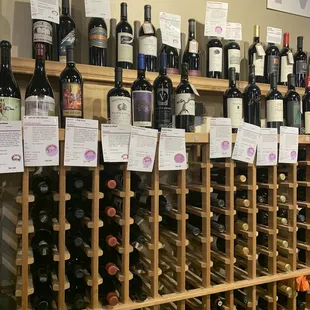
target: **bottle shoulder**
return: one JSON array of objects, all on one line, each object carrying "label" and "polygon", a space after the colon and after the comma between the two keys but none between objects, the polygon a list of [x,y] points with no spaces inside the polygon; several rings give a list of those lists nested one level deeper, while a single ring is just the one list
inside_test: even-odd
[{"label": "bottle shoulder", "polygon": [[61,15],[60,18],[59,23],[60,27],[65,24],[69,24],[75,28],[75,22],[71,16],[67,15]]},{"label": "bottle shoulder", "polygon": [[289,101],[299,101],[300,103],[301,98],[299,94],[296,91],[290,90],[285,94],[284,100]]},{"label": "bottle shoulder", "polygon": [[66,67],[63,72],[62,72],[60,76],[60,80],[63,82],[67,82],[76,83],[82,84],[83,82],[82,76],[81,75],[79,71],[75,68],[70,68]]},{"label": "bottle shoulder", "polygon": [[270,90],[269,91],[266,96],[266,101],[271,100],[283,100],[283,97],[281,93],[277,90],[272,89]]},{"label": "bottle shoulder", "polygon": [[120,21],[116,26],[116,33],[120,33],[123,32],[133,34],[132,26],[126,21]]},{"label": "bottle shoulder", "polygon": [[159,75],[155,80],[153,84],[154,89],[159,88],[157,87],[173,88],[173,85],[171,79],[166,75]]},{"label": "bottle shoulder", "polygon": [[91,29],[97,27],[101,27],[107,29],[107,27],[104,19],[102,18],[101,18],[94,17],[90,19],[89,24],[89,29]]},{"label": "bottle shoulder", "polygon": [[150,82],[145,79],[137,78],[139,79],[136,79],[132,85],[132,91],[139,90],[153,91],[152,90],[152,86]]},{"label": "bottle shoulder", "polygon": [[188,83],[181,82],[176,89],[176,94],[189,93],[194,94],[194,93],[189,83],[187,82]]},{"label": "bottle shoulder", "polygon": [[256,93],[257,95],[261,95],[261,91],[258,85],[256,84],[248,84],[245,89],[244,91],[244,95],[245,94],[252,92],[250,93]]},{"label": "bottle shoulder", "polygon": [[229,98],[242,98],[242,94],[240,90],[236,88],[230,88],[226,90],[224,94],[224,97]]},{"label": "bottle shoulder", "polygon": [[280,52],[277,46],[275,45],[269,45],[271,46],[267,46],[266,53],[266,55],[279,55]]},{"label": "bottle shoulder", "polygon": [[12,72],[10,74],[2,77],[0,72],[0,96],[3,97],[11,97],[20,99],[21,97],[20,89],[16,81]]},{"label": "bottle shoulder", "polygon": [[131,98],[130,94],[126,89],[122,88],[115,87],[113,88],[108,92],[107,96],[108,98],[116,96],[125,97]]},{"label": "bottle shoulder", "polygon": [[225,46],[224,45],[225,50],[236,49],[236,50],[240,50],[240,45],[235,41],[231,41],[227,42]]},{"label": "bottle shoulder", "polygon": [[207,47],[210,48],[215,47],[222,48],[223,45],[222,44],[220,40],[216,38],[209,40],[207,44]]},{"label": "bottle shoulder", "polygon": [[31,96],[43,96],[41,95],[49,96],[53,98],[54,98],[54,96],[52,88],[48,80],[36,77],[33,77],[26,89],[26,95],[25,97],[27,98]]},{"label": "bottle shoulder", "polygon": [[281,51],[280,54],[282,56],[287,56],[287,54],[292,50],[288,47],[284,46]]}]

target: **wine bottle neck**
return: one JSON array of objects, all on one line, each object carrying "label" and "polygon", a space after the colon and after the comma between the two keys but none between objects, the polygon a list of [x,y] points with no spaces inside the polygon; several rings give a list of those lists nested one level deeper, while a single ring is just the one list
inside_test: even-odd
[{"label": "wine bottle neck", "polygon": [[45,72],[45,59],[43,58],[37,58],[35,64],[35,74],[43,75],[47,74]]},{"label": "wine bottle neck", "polygon": [[236,88],[236,81],[233,79],[229,81],[229,84],[230,88]]},{"label": "wine bottle neck", "polygon": [[0,64],[1,70],[0,69],[1,73],[3,69],[5,71],[10,71],[11,69],[11,57],[10,50],[4,49],[2,49],[1,54],[1,66]]},{"label": "wine bottle neck", "polygon": [[161,67],[159,70],[159,74],[162,75],[167,75],[167,71],[166,67]]},{"label": "wine bottle neck", "polygon": [[249,75],[249,84],[255,84],[256,83],[256,79],[254,74],[250,74],[252,75]]},{"label": "wine bottle neck", "polygon": [[115,88],[122,88],[123,85],[121,80],[116,80],[115,83]]},{"label": "wine bottle neck", "polygon": [[254,37],[253,41],[255,42],[253,43],[259,43],[260,42],[260,38],[258,37]]},{"label": "wine bottle neck", "polygon": [[139,69],[138,72],[138,78],[143,79],[145,78],[145,70],[143,70]]},{"label": "wine bottle neck", "polygon": [[71,15],[70,14],[70,11],[68,7],[62,7],[62,15],[67,16]]},{"label": "wine bottle neck", "polygon": [[189,41],[194,39],[194,41],[196,36],[195,35],[195,31],[193,30],[191,31],[189,31]]}]

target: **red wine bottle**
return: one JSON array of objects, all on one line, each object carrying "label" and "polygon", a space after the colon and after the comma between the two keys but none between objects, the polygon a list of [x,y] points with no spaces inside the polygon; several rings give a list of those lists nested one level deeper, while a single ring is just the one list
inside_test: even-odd
[{"label": "red wine bottle", "polygon": [[65,120],[67,117],[74,118],[83,118],[83,80],[81,75],[76,66],[74,59],[74,49],[72,46],[68,46],[66,50],[66,56],[67,64],[65,69],[61,73],[59,81],[60,99],[61,124],[62,128],[65,128]]},{"label": "red wine bottle", "polygon": [[131,281],[130,279],[129,286],[129,294],[131,299],[134,300],[143,302],[144,301],[147,299],[147,295],[143,288],[143,282],[140,276],[135,273],[133,273],[133,277]]},{"label": "red wine bottle", "polygon": [[53,240],[52,233],[49,229],[43,228],[40,229],[35,231],[35,233],[31,241],[31,245],[35,256],[39,258],[46,259],[46,260],[51,256],[51,252],[53,244]]},{"label": "red wine bottle", "polygon": [[229,40],[225,46],[224,47],[224,75],[225,79],[229,79],[229,70],[230,68],[234,68],[236,73],[236,80],[240,80],[240,65],[241,57],[240,46],[237,42],[233,40]]},{"label": "red wine bottle", "polygon": [[265,83],[270,83],[271,79],[271,74],[273,73],[275,74],[277,78],[277,83],[279,80],[279,76],[280,56],[280,52],[277,46],[273,43],[268,43],[268,45],[266,49],[266,56],[264,72],[265,78]]},{"label": "red wine bottle", "polygon": [[71,251],[70,255],[71,255],[69,260],[67,261],[66,262],[66,272],[68,276],[68,278],[73,279],[83,279],[85,274],[85,269],[89,269],[89,264],[90,262],[84,257],[87,255],[82,255],[79,253],[75,251]]},{"label": "red wine bottle", "polygon": [[139,54],[145,54],[145,62],[146,66],[145,67],[146,71],[151,71],[155,72],[157,69],[157,43],[156,30],[151,21],[151,5],[144,5],[144,23],[141,25],[139,33]]},{"label": "red wine bottle", "polygon": [[[302,126],[302,132],[306,134],[310,134],[310,77],[309,75],[306,79],[305,93],[302,99],[303,103]],[[300,153],[299,156],[301,158],[302,153],[303,154],[305,155],[305,152],[298,152]],[[305,157],[304,155],[304,159],[300,159],[298,160],[306,160],[306,156]]]},{"label": "red wine bottle", "polygon": [[120,14],[121,19],[119,23],[117,24],[116,29],[116,66],[125,69],[133,69],[133,31],[131,26],[128,22],[127,15],[127,3],[122,2],[120,6],[121,12],[121,16]]},{"label": "red wine bottle", "polygon": [[53,295],[53,290],[50,284],[47,283],[43,285],[40,283],[34,282],[34,294],[31,295],[30,298],[32,309],[45,309],[50,310],[52,309]]},{"label": "red wine bottle", "polygon": [[99,298],[103,300],[103,305],[116,306],[119,302],[119,298],[118,285],[114,283],[116,282],[114,281],[118,281],[110,277],[106,276],[103,278],[103,282],[104,283],[99,286]]},{"label": "red wine bottle", "polygon": [[214,37],[211,37],[207,44],[207,67],[206,71],[207,73],[207,77],[212,78],[221,79],[222,77],[223,65],[222,61],[223,55],[223,47],[221,42],[218,38]]},{"label": "red wine bottle", "polygon": [[107,27],[105,22],[103,18],[94,17],[90,19],[88,27],[89,52],[89,64],[97,66],[107,66],[107,52],[108,54],[107,47]]},{"label": "red wine bottle", "polygon": [[167,74],[179,74],[179,53],[177,49],[171,46],[164,44],[163,43],[160,53],[161,56],[164,52],[166,55]]},{"label": "red wine bottle", "polygon": [[51,282],[51,266],[43,263],[39,261],[36,261],[35,263],[30,266],[31,272],[33,278],[33,282],[39,285],[45,285]]},{"label": "red wine bottle", "polygon": [[280,54],[281,59],[280,64],[280,85],[287,85],[288,79],[288,75],[293,73],[293,64],[294,60],[292,52],[289,46],[289,35],[290,35],[287,31],[283,36],[283,47]]},{"label": "red wine bottle", "polygon": [[46,174],[44,170],[42,171],[38,171],[32,176],[31,183],[31,188],[33,192],[34,195],[38,197],[45,197],[51,194],[53,189],[53,178],[47,174]]},{"label": "red wine bottle", "polygon": [[86,282],[82,279],[69,279],[70,283],[70,287],[65,293],[65,297],[66,303],[70,304],[72,307],[72,309],[81,310],[86,308],[87,306],[86,299],[87,291],[87,287]]},{"label": "red wine bottle", "polygon": [[4,40],[0,42],[1,59],[0,70],[0,121],[16,121],[21,119],[21,97],[20,90],[17,84],[12,71],[11,66],[11,49],[12,47],[10,42]]},{"label": "red wine bottle", "polygon": [[67,174],[66,179],[66,189],[68,193],[73,194],[78,194],[82,193],[83,190],[85,190],[87,185],[85,184],[87,183],[86,178],[83,174],[76,170],[72,170]]},{"label": "red wine bottle", "polygon": [[71,225],[72,226],[81,226],[81,222],[84,218],[85,214],[83,207],[83,203],[82,203],[81,199],[77,199],[73,198],[74,199],[69,200],[66,205],[67,209],[66,210],[66,217],[69,222]]},{"label": "red wine bottle", "polygon": [[304,37],[300,36],[297,39],[297,51],[294,56],[294,72],[296,79],[296,87],[305,87],[305,82],[307,74],[307,59],[308,59],[307,55],[303,50],[303,38]]}]

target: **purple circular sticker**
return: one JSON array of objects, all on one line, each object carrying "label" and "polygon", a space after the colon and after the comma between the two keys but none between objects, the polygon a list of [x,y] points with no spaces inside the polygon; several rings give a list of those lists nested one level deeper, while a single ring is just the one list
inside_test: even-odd
[{"label": "purple circular sticker", "polygon": [[56,145],[50,144],[52,145],[48,145],[45,150],[47,155],[50,156],[56,156],[58,153],[58,147]]},{"label": "purple circular sticker", "polygon": [[222,27],[218,26],[215,28],[215,32],[219,34],[221,34],[223,30]]},{"label": "purple circular sticker", "polygon": [[128,154],[123,154],[122,157],[123,160],[128,160]]},{"label": "purple circular sticker", "polygon": [[252,157],[254,155],[255,151],[253,147],[249,147],[247,151],[248,156]]},{"label": "purple circular sticker", "polygon": [[178,163],[183,163],[185,160],[184,155],[183,155],[179,153],[180,154],[176,154],[174,157],[175,162]]},{"label": "purple circular sticker", "polygon": [[276,158],[276,155],[274,153],[270,153],[269,156],[269,162],[274,162]]},{"label": "purple circular sticker", "polygon": [[225,151],[229,149],[230,143],[227,141],[223,141],[221,145],[223,151],[224,149]]},{"label": "purple circular sticker", "polygon": [[143,166],[146,168],[150,167],[152,164],[152,158],[148,156],[147,156],[143,158]]},{"label": "purple circular sticker", "polygon": [[297,154],[296,151],[292,151],[290,157],[291,155],[291,159],[294,160],[297,158]]},{"label": "purple circular sticker", "polygon": [[91,161],[95,160],[96,159],[96,155],[95,151],[91,150],[87,150],[84,155],[85,159],[90,162]]},{"label": "purple circular sticker", "polygon": [[21,155],[17,154],[13,154],[15,155],[12,155],[11,159],[13,160],[11,161],[21,161]]}]

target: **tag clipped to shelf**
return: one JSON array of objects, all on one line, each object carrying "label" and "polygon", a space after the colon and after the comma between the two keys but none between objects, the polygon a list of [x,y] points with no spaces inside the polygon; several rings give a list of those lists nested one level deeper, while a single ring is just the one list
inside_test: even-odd
[{"label": "tag clipped to shelf", "polygon": [[88,17],[97,17],[107,19],[111,19],[111,7],[110,0],[84,0],[85,2],[85,16]]},{"label": "tag clipped to shelf", "polygon": [[167,13],[163,12],[160,12],[160,26],[162,38],[162,42],[167,45],[170,46],[174,47],[178,49],[181,49],[181,30],[180,32],[181,24],[181,16]]},{"label": "tag clipped to shelf", "polygon": [[59,166],[59,140],[58,117],[46,116],[25,116],[23,121],[24,133],[24,153],[25,165],[26,167],[47,166]]},{"label": "tag clipped to shelf", "polygon": [[24,170],[23,150],[22,141],[22,121],[10,121],[4,122],[3,120],[0,124],[0,174],[6,173],[10,173],[23,172]]},{"label": "tag clipped to shelf", "polygon": [[261,128],[260,133],[258,145],[257,156],[257,166],[275,166],[277,165],[278,153],[278,142],[277,129],[275,128]]},{"label": "tag clipped to shelf", "polygon": [[280,129],[280,137],[279,158],[279,163],[282,163],[293,164],[297,163],[298,153],[298,142],[299,144],[298,128],[281,126]]},{"label": "tag clipped to shelf", "polygon": [[260,127],[250,124],[241,121],[238,131],[235,145],[233,153],[232,159],[252,164],[254,161],[255,156],[259,137],[260,133]]},{"label": "tag clipped to shelf", "polygon": [[186,130],[182,129],[162,128],[160,136],[159,149],[159,171],[180,170],[186,170],[187,168],[186,152],[185,139],[185,131]]},{"label": "tag clipped to shelf", "polygon": [[225,39],[228,40],[232,40],[241,41],[242,39],[242,24],[238,23],[227,22],[226,29],[226,34]]},{"label": "tag clipped to shelf", "polygon": [[152,172],[154,164],[157,143],[158,135],[158,130],[145,128],[141,127],[132,126],[131,131],[130,141],[129,148],[129,157],[127,170],[131,171]]},{"label": "tag clipped to shelf", "polygon": [[128,125],[101,124],[101,135],[103,156],[104,162],[128,162],[129,146],[130,137],[131,131],[131,127],[132,126]]},{"label": "tag clipped to shelf", "polygon": [[31,7],[31,18],[35,20],[44,20],[59,24],[59,0],[52,0],[48,1],[44,0],[32,0],[30,1]]},{"label": "tag clipped to shelf", "polygon": [[265,51],[263,47],[259,42],[257,45],[256,43],[256,51],[258,55],[259,56],[264,56],[266,55]]},{"label": "tag clipped to shelf", "polygon": [[230,118],[212,118],[210,122],[210,159],[219,158],[230,158],[232,150],[232,127]]},{"label": "tag clipped to shelf", "polygon": [[278,28],[271,27],[267,27],[267,37],[266,42],[271,43],[277,44],[281,44],[282,42],[282,29]]},{"label": "tag clipped to shelf", "polygon": [[220,2],[207,1],[206,5],[205,26],[204,35],[206,36],[210,36],[225,37],[226,35],[227,18],[228,12],[228,3]]},{"label": "tag clipped to shelf", "polygon": [[97,167],[98,142],[98,120],[94,120],[75,118],[66,118],[66,129],[65,144],[64,165],[67,166],[90,167]]}]

